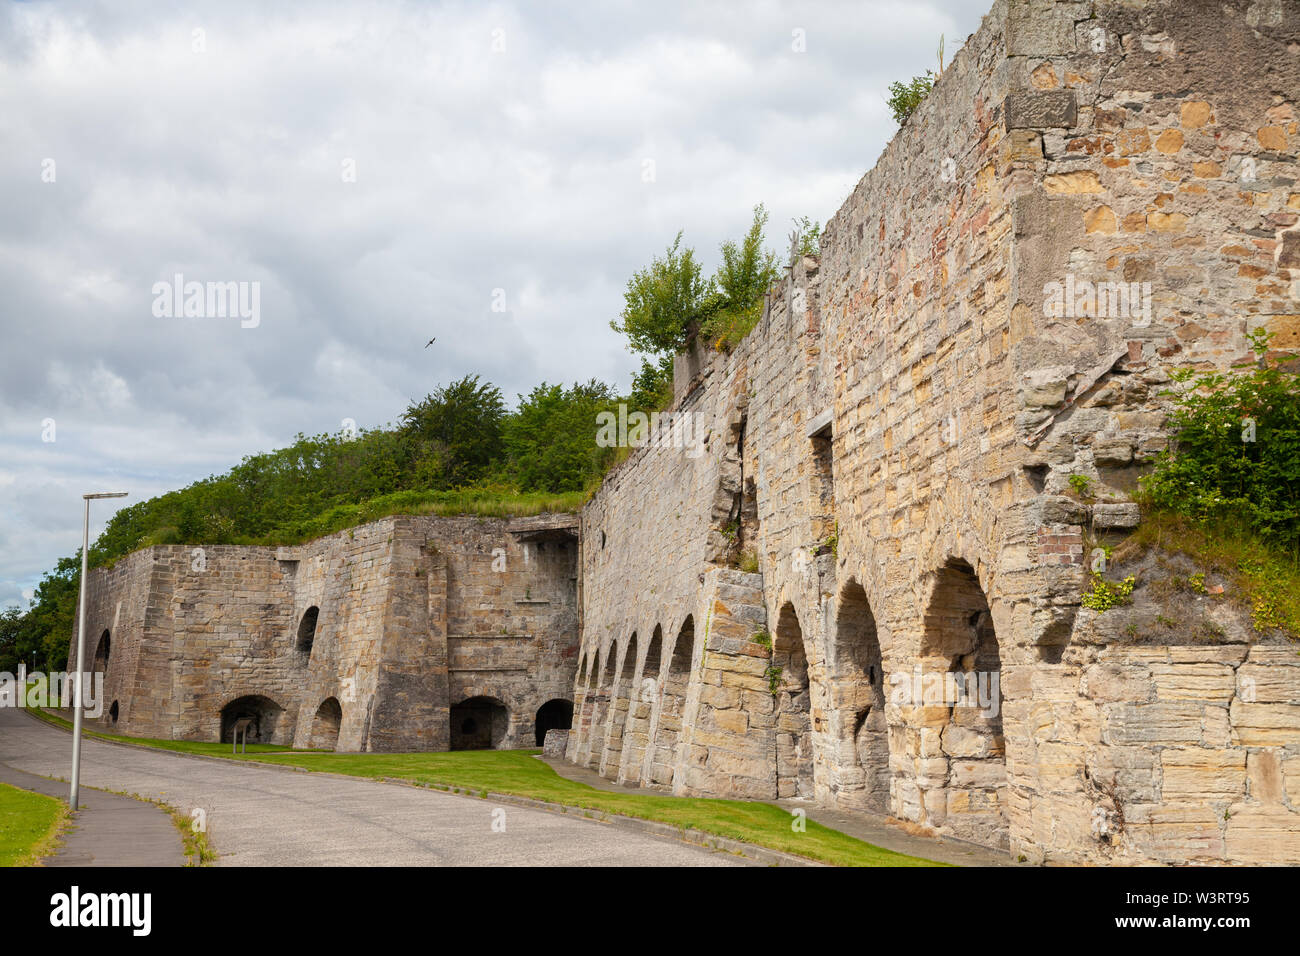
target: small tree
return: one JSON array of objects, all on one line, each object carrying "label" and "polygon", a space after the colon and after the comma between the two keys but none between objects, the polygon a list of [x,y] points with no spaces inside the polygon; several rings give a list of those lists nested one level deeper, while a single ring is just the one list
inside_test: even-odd
[{"label": "small tree", "polygon": [[625,304],[619,320],[610,321],[611,328],[627,336],[632,350],[644,354],[669,357],[683,350],[696,330],[702,306],[709,291],[709,285],[702,277],[693,249],[681,247],[682,235],[680,231],[662,257],[656,257],[648,268],[638,271],[629,281],[624,295]]},{"label": "small tree", "polygon": [[751,330],[761,316],[764,295],[779,275],[778,261],[775,252],[763,248],[763,231],[769,217],[762,203],[754,208],[750,229],[739,243],[728,240],[721,245],[722,261],[712,283],[714,294],[702,330],[714,345],[735,345]]},{"label": "small tree", "polygon": [[910,83],[893,82],[889,88],[890,95],[887,102],[893,114],[895,121],[901,125],[906,122],[933,87],[935,78],[932,71],[927,70],[925,75],[914,77]]}]

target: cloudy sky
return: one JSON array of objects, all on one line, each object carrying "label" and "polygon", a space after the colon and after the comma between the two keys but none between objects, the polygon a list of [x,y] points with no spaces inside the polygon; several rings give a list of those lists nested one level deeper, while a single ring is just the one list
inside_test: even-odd
[{"label": "cloudy sky", "polygon": [[[125,489],[132,503],[228,468],[246,454],[287,444],[297,432],[338,431],[347,418],[364,427],[395,421],[408,401],[467,373],[479,373],[513,398],[537,383],[602,378],[625,390],[636,363],[610,328],[628,276],[664,249],[679,228],[712,270],[720,241],[743,234],[755,202],[767,203],[774,247],[799,215],[825,222],[873,163],[895,128],[884,101],[889,82],[932,68],[941,34],[951,57],[988,9],[984,0],[706,3],[670,0],[517,3],[213,1],[205,4],[5,2],[0,21],[0,603],[23,601],[54,560],[79,548],[82,492]],[[154,285],[179,273],[189,281],[260,284],[258,320],[158,315]],[[92,539],[112,510],[107,501],[93,512]]]}]

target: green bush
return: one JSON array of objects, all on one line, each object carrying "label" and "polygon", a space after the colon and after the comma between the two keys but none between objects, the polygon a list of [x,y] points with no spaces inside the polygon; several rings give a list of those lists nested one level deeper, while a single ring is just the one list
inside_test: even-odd
[{"label": "green bush", "polygon": [[895,121],[901,125],[907,121],[933,87],[935,79],[933,72],[928,69],[924,75],[914,77],[910,83],[893,82],[889,88],[890,95],[887,102],[893,114]]},{"label": "green bush", "polygon": [[1243,524],[1267,542],[1294,556],[1300,552],[1300,376],[1265,360],[1268,335],[1261,330],[1252,335],[1252,346],[1261,358],[1256,364],[1239,368],[1236,374],[1200,374],[1184,369],[1174,375],[1175,381],[1190,386],[1177,397],[1177,406],[1170,420],[1172,444],[1157,460],[1154,472],[1143,480],[1144,494],[1153,506],[1202,522],[1229,521]]}]

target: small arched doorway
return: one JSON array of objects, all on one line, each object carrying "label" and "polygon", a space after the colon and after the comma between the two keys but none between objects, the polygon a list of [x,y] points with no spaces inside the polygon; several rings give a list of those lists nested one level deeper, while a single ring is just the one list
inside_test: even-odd
[{"label": "small arched doorway", "polygon": [[341,706],[337,698],[331,697],[321,703],[313,720],[309,748],[320,750],[336,750],[342,720]]},{"label": "small arched doorway", "polygon": [[111,638],[110,631],[105,629],[97,645],[91,668],[93,673],[105,674],[108,666],[111,650]]},{"label": "small arched doorway", "polygon": [[319,607],[311,606],[304,612],[298,628],[295,646],[296,651],[303,663],[309,662],[315,638],[319,613]]},{"label": "small arched doorway", "polygon": [[633,633],[628,642],[624,645],[622,663],[611,691],[610,715],[603,763],[599,769],[603,776],[612,780],[617,778],[622,758],[625,727],[631,702],[632,685],[634,680],[638,645],[637,634]]},{"label": "small arched doorway", "polygon": [[232,701],[223,707],[221,714],[220,743],[232,743],[235,723],[241,719],[248,718],[251,722],[248,727],[247,742],[265,744],[284,743],[276,739],[276,733],[283,710],[281,706],[269,698],[259,695],[248,695]]},{"label": "small arched doorway", "polygon": [[611,644],[606,654],[604,669],[598,680],[590,734],[590,754],[588,762],[589,767],[599,772],[607,740],[607,724],[609,711],[616,675],[615,664],[617,657],[617,644]]},{"label": "small arched doorway", "polygon": [[836,611],[835,658],[831,684],[838,716],[841,737],[854,757],[862,781],[853,780],[848,799],[878,813],[888,813],[890,794],[889,742],[883,659],[875,620],[864,588],[855,580],[850,580],[841,592]]},{"label": "small arched doorway", "polygon": [[546,733],[551,729],[564,730],[571,730],[574,707],[573,702],[566,699],[552,699],[543,704],[537,712],[535,720],[535,736],[536,746],[540,747],[544,745]]},{"label": "small arched doorway", "polygon": [[620,781],[640,785],[648,748],[653,710],[659,699],[658,677],[662,650],[662,626],[655,625],[637,685],[629,691],[630,700],[627,727],[624,737],[623,759],[619,774]]},{"label": "small arched doorway", "polygon": [[777,710],[777,729],[775,737],[775,766],[778,798],[811,798],[813,794],[813,756],[811,714],[811,692],[807,658],[800,624],[792,604],[787,602],[781,609],[778,620],[769,675]]},{"label": "small arched doorway", "polygon": [[504,704],[496,698],[481,696],[468,699],[450,708],[450,750],[497,749],[504,740],[508,729],[509,713]]},{"label": "small arched doorway", "polygon": [[918,822],[938,827],[961,839],[1004,848],[1009,845],[1005,740],[1003,735],[1000,648],[987,598],[975,569],[965,560],[953,558],[938,570],[925,617],[919,664],[924,675],[920,688],[920,700],[910,699],[913,719],[923,717],[929,730],[937,732],[939,751],[927,762],[935,767],[927,770],[920,806],[924,815]]}]

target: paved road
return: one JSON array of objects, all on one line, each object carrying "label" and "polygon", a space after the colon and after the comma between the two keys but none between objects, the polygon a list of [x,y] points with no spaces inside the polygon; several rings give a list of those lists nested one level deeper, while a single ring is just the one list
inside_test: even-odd
[{"label": "paved road", "polygon": [[[83,742],[82,785],[158,798],[188,812],[197,807],[206,811],[210,841],[220,855],[219,865],[248,866],[293,865],[367,866],[372,865],[571,865],[706,866],[745,865],[733,857],[615,826],[537,810],[505,807],[505,833],[492,830],[494,805],[484,800],[374,782],[193,758],[114,745],[89,739]],[[0,763],[42,776],[68,776],[72,739],[66,732],[38,722],[13,708],[0,707]]]}]

